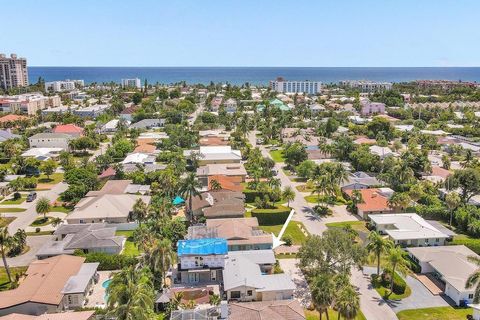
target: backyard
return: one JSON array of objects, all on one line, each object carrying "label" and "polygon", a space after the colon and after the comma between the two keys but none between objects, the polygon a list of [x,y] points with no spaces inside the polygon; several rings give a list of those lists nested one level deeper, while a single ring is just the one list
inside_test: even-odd
[{"label": "backyard", "polygon": [[274,161],[278,163],[285,162],[285,158],[284,158],[282,149],[279,149],[275,150],[271,150],[269,153],[271,157]]},{"label": "backyard", "polygon": [[124,236],[127,238],[125,244],[122,254],[123,255],[134,256],[138,256],[140,252],[139,251],[133,240],[133,231],[116,231],[116,235],[119,236]]}]

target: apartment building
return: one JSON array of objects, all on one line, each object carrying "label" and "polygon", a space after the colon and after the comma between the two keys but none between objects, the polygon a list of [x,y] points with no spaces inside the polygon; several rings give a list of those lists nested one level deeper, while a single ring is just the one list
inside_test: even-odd
[{"label": "apartment building", "polygon": [[131,79],[121,79],[121,84],[123,88],[141,88],[141,82],[139,78],[133,78]]},{"label": "apartment building", "polygon": [[75,90],[77,86],[79,87],[83,87],[84,85],[84,80],[70,80],[66,79],[68,80],[58,81],[46,82],[45,85],[45,91],[50,92],[60,92],[71,91]]},{"label": "apartment building", "polygon": [[4,54],[0,54],[0,88],[7,89],[11,89],[11,88],[28,86],[28,79],[27,60],[24,58],[20,58],[15,54],[11,54],[9,58]]},{"label": "apartment building", "polygon": [[31,115],[36,115],[39,110],[41,110],[52,107],[61,107],[61,98],[58,96],[44,96],[40,93],[27,93],[29,94],[24,94],[12,96],[0,96],[0,112],[13,113],[19,113]]},{"label": "apartment building", "polygon": [[379,82],[363,80],[345,80],[347,81],[342,81],[341,80],[340,85],[347,88],[359,89],[362,92],[371,93],[381,91],[391,90],[392,88],[392,83],[388,82]]},{"label": "apartment building", "polygon": [[288,81],[280,77],[274,81],[270,81],[270,87],[273,91],[285,93],[306,93],[312,95],[320,93],[322,85],[321,82],[305,80],[306,81]]}]

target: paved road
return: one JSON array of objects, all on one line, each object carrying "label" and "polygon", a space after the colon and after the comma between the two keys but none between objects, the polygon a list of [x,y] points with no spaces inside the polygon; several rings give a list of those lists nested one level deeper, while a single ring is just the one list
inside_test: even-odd
[{"label": "paved road", "polygon": [[109,138],[109,142],[104,142],[100,143],[99,148],[94,151],[92,155],[89,159],[89,161],[93,161],[96,157],[100,155],[105,154],[106,151],[110,145],[110,136]]},{"label": "paved road", "polygon": [[11,258],[7,258],[7,262],[9,266],[13,267],[22,266],[28,266],[32,261],[37,260],[35,255],[42,246],[42,245],[53,237],[52,235],[44,235],[40,236],[27,236],[27,244],[30,248],[28,252],[22,255],[15,257]]},{"label": "paved road", "polygon": [[352,269],[352,273],[351,278],[352,284],[356,286],[360,293],[360,308],[365,316],[369,320],[396,320],[398,319],[395,313],[385,301],[380,296],[376,290],[371,286],[369,274],[363,272],[356,269]]},{"label": "paved road", "polygon": [[310,290],[307,282],[302,272],[298,267],[299,259],[279,259],[280,268],[281,267],[285,274],[289,274],[296,286],[296,288],[294,291],[294,298],[299,300],[304,307],[306,308],[310,306],[311,300]]},{"label": "paved road", "polygon": [[17,213],[5,213],[4,216],[9,217],[16,217],[16,219],[9,224],[8,229],[10,234],[14,234],[18,229],[26,229],[38,216],[38,215],[35,209],[36,202],[42,197],[47,197],[51,202],[57,199],[61,193],[67,189],[67,184],[61,182],[53,187],[51,190],[43,191],[38,191],[36,200],[32,202],[28,203],[28,207],[26,211]]},{"label": "paved road", "polygon": [[203,112],[205,108],[205,102],[201,102],[196,104],[197,108],[189,117],[188,122],[191,127],[195,122],[199,114]]}]

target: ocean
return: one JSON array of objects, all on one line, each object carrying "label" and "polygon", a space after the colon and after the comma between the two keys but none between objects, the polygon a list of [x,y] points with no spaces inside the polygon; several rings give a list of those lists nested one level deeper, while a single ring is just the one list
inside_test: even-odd
[{"label": "ocean", "polygon": [[150,83],[157,83],[167,84],[185,81],[189,84],[207,84],[211,82],[220,83],[242,84],[247,82],[256,85],[266,85],[269,81],[281,76],[288,80],[305,80],[320,81],[324,83],[331,83],[343,80],[363,80],[399,82],[427,79],[480,82],[480,67],[379,67],[375,68],[365,67],[29,67],[29,81],[34,84],[40,76],[47,81],[70,79],[78,79],[83,80],[87,83],[120,82],[122,78],[135,78],[146,79]]}]

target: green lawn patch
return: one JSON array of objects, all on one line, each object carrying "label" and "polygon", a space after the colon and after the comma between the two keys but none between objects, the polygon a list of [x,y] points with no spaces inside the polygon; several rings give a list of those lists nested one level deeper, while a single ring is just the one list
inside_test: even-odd
[{"label": "green lawn patch", "polygon": [[411,290],[409,286],[407,284],[407,286],[404,293],[400,294],[390,293],[390,289],[384,287],[380,285],[374,287],[376,291],[380,294],[380,296],[389,300],[400,300],[405,298],[411,295]]},{"label": "green lawn patch", "polygon": [[400,320],[415,320],[419,319],[426,320],[462,320],[466,319],[467,315],[472,315],[473,311],[471,308],[454,308],[449,306],[447,307],[425,308],[422,309],[404,310],[396,314]]},{"label": "green lawn patch", "polygon": [[348,202],[342,197],[336,197],[333,199],[329,199],[329,197],[321,196],[319,197],[318,195],[314,194],[313,194],[305,197],[305,200],[310,203],[313,203],[318,204],[319,202],[318,200],[320,199],[320,203],[323,204],[328,203],[336,205],[344,205]]},{"label": "green lawn patch", "polygon": [[[291,236],[293,241],[293,244],[297,245],[301,245],[305,240],[307,236],[303,233],[301,228],[303,228],[303,230],[306,230],[302,223],[297,221],[290,221],[285,231],[284,236],[287,235]],[[277,236],[281,230],[283,226],[283,224],[279,225],[260,226],[260,228],[266,232],[270,233],[274,233]],[[290,256],[290,258],[291,258],[295,256]]]},{"label": "green lawn patch", "polygon": [[[10,284],[8,281],[8,279],[6,271],[4,267],[0,267],[0,291],[10,290]],[[18,274],[19,276],[23,274],[27,269],[27,267],[10,267],[10,272],[13,280],[15,280],[16,275]]]},{"label": "green lawn patch", "polygon": [[459,235],[454,236],[452,241],[451,242],[447,242],[448,245],[464,245],[473,251],[478,254],[480,254],[480,239],[476,238],[473,238],[467,235],[461,234],[457,234]]},{"label": "green lawn patch", "polygon": [[132,256],[137,256],[141,253],[140,252],[137,247],[133,240],[133,230],[129,230],[125,231],[116,231],[115,235],[120,236],[125,236],[127,239],[125,243],[124,248],[121,254],[123,255]]},{"label": "green lawn patch", "polygon": [[[314,310],[304,310],[305,312],[306,320],[316,320],[320,319],[318,311]],[[333,309],[329,309],[328,311],[329,319],[334,320],[338,319],[338,312]],[[363,314],[360,310],[355,318],[355,320],[367,320]],[[325,313],[324,315],[323,313],[322,318],[322,319],[326,319]]]},{"label": "green lawn patch", "polygon": [[252,217],[257,217],[258,221],[260,225],[267,225],[272,226],[277,225],[281,225],[285,222],[289,215],[291,210],[290,208],[283,206],[276,206],[275,208],[269,209],[254,209],[250,212]]},{"label": "green lawn patch", "polygon": [[365,221],[346,221],[344,222],[338,222],[328,223],[325,225],[329,228],[348,228],[350,227],[358,233],[358,236],[356,240],[360,242],[361,243],[365,242],[366,239],[370,231],[367,229]]},{"label": "green lawn patch", "polygon": [[307,184],[303,184],[303,185],[296,186],[296,189],[301,192],[306,192],[311,193],[314,189],[307,186]]},{"label": "green lawn patch", "polygon": [[51,223],[53,219],[53,217],[49,217],[48,215],[45,219],[43,216],[38,218],[35,221],[30,224],[30,226],[34,227],[38,227],[45,226]]},{"label": "green lawn patch", "polygon": [[23,212],[27,210],[23,208],[22,208],[0,208],[0,213],[8,213]]},{"label": "green lawn patch", "polygon": [[48,179],[45,174],[41,174],[37,179],[37,182],[40,184],[57,184],[62,181],[63,181],[64,175],[63,173],[53,173]]},{"label": "green lawn patch", "polygon": [[70,207],[58,206],[52,206],[50,211],[53,212],[57,212],[68,213],[72,211],[73,209],[73,207],[69,208]]},{"label": "green lawn patch", "polygon": [[0,217],[0,227],[3,227],[9,225],[12,221],[16,219],[15,217]]},{"label": "green lawn patch", "polygon": [[283,155],[283,151],[282,149],[278,149],[276,150],[271,150],[269,153],[271,157],[274,161],[278,163],[285,162],[285,159]]},{"label": "green lawn patch", "polygon": [[38,232],[26,232],[27,236],[39,236],[48,235],[52,235],[54,231],[40,231]]},{"label": "green lawn patch", "polygon": [[19,204],[23,203],[26,199],[26,195],[22,194],[20,198],[15,200],[12,198],[11,198],[0,203],[0,205],[12,205]]}]

